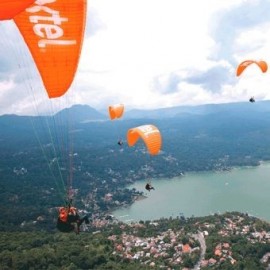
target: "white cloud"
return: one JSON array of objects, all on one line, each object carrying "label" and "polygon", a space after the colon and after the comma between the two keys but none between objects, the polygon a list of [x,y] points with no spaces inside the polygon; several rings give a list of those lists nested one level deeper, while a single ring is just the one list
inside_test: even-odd
[{"label": "white cloud", "polygon": [[[246,73],[244,77],[237,80],[235,76],[235,64],[247,58],[264,58],[269,61],[270,34],[269,29],[270,19],[259,17],[270,1],[262,0],[255,1],[247,0],[192,0],[188,1],[172,0],[92,0],[88,5],[88,13],[86,34],[79,66],[73,85],[65,97],[60,99],[58,108],[75,103],[84,103],[99,109],[105,109],[109,104],[118,103],[125,103],[128,108],[151,108],[192,104],[228,102],[246,99],[246,95],[255,94],[254,89],[260,98],[265,99],[268,94],[266,86],[269,82],[268,75],[256,77],[256,70]],[[34,69],[31,57],[26,53],[23,63],[26,68],[29,66],[30,81],[37,89],[32,97],[41,112],[48,112],[46,97],[40,85],[40,78]],[[12,82],[12,93],[19,92],[18,97],[12,101],[17,111],[30,113],[32,105],[29,101],[29,90],[21,91],[22,84]],[[0,33],[2,42],[0,48],[1,61],[7,61],[6,55],[10,53],[10,59],[14,62],[13,52],[8,52],[8,39],[7,34],[12,34],[12,43],[18,41],[20,46],[24,46],[19,35],[13,26],[8,26],[8,31]],[[5,89],[0,85],[0,89],[5,95],[5,100],[1,98],[0,102],[5,104],[10,90]],[[6,106],[1,107],[0,113],[11,112],[10,100]],[[16,72],[17,65],[9,65],[14,69],[9,72]],[[217,86],[218,90],[208,89],[209,86]],[[155,88],[158,80],[160,89]],[[238,21],[235,16],[239,16],[242,20]],[[263,6],[256,9],[256,5]],[[3,40],[7,42],[2,46]],[[30,84],[25,84],[26,89]],[[15,59],[20,63],[20,59]]]},{"label": "white cloud", "polygon": [[237,49],[235,57],[239,62],[245,59],[265,59],[270,60],[270,22],[267,22],[250,28],[240,34],[235,41],[235,46]]}]

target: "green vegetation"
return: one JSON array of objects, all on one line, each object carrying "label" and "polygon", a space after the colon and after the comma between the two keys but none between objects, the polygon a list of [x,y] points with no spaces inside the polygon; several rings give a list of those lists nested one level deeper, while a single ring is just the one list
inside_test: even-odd
[{"label": "green vegetation", "polygon": [[[134,189],[128,189],[127,185],[139,179],[160,178],[177,176],[188,171],[227,170],[234,166],[258,165],[260,160],[270,160],[270,119],[267,112],[253,115],[205,114],[198,116],[185,115],[164,120],[158,119],[149,121],[161,130],[163,139],[162,154],[150,158],[142,142],[130,149],[126,144],[119,148],[117,141],[119,135],[124,138],[128,129],[145,123],[145,119],[119,121],[114,125],[110,122],[75,122],[71,131],[69,126],[53,123],[54,119],[7,116],[0,117],[1,140],[0,165],[1,180],[0,185],[1,200],[0,241],[0,269],[149,269],[158,266],[178,269],[195,266],[201,255],[202,250],[198,232],[207,232],[206,237],[205,266],[200,267],[207,269],[265,269],[270,260],[268,259],[270,232],[269,224],[254,218],[238,213],[230,213],[201,218],[188,218],[182,217],[156,220],[156,222],[144,221],[128,226],[106,218],[109,211],[122,205],[129,205],[141,194]],[[93,224],[81,235],[57,233],[55,227],[58,206],[63,205],[65,196],[63,186],[67,180],[70,169],[73,175],[73,187],[75,191],[75,205],[93,218]],[[72,133],[73,151],[69,152],[69,140],[61,135]],[[124,245],[125,235],[134,240],[131,249]],[[151,254],[148,244],[152,242],[154,249]],[[160,254],[159,245],[164,249],[162,254],[155,257],[155,254]],[[183,252],[184,245],[193,251]],[[137,239],[143,246],[134,246]],[[72,167],[68,159],[72,154]],[[115,240],[107,239],[115,234]]]},{"label": "green vegetation", "polygon": [[39,232],[33,233],[29,232],[15,233],[3,233],[2,231],[0,239],[0,261],[1,269],[5,270],[10,269],[49,269],[51,270],[62,269],[127,269],[128,264],[131,268],[128,269],[136,269],[129,261],[123,261],[119,262],[116,257],[112,256],[113,247],[107,239],[102,235],[83,234],[79,235],[71,234],[51,234]]},{"label": "green vegetation", "polygon": [[[195,239],[199,232],[205,231],[209,233],[204,239],[207,249],[204,257],[207,265],[203,266],[203,261],[200,261],[202,269],[265,269],[270,260],[267,256],[270,251],[270,225],[256,218],[236,212],[199,218],[173,218],[157,220],[153,222],[147,221],[129,225],[121,223],[107,225],[98,232],[87,232],[77,235],[73,233],[68,234],[41,232],[0,232],[0,264],[2,270],[17,269],[134,269],[151,269],[160,267],[179,269],[185,267],[192,268],[199,262],[202,250],[201,243]],[[189,246],[191,251],[185,252],[183,245]],[[216,251],[220,247],[221,253],[217,255]],[[190,228],[197,233],[191,233]],[[262,260],[263,256],[267,259]],[[212,259],[214,263],[210,264]]]},{"label": "green vegetation", "polygon": [[[73,150],[72,165],[73,179],[73,187],[77,192],[75,204],[90,213],[98,213],[105,212],[120,206],[130,204],[139,193],[135,190],[130,190],[125,187],[139,179],[160,178],[164,177],[168,178],[177,176],[188,171],[223,170],[229,170],[232,166],[258,165],[260,160],[270,160],[270,128],[270,117],[265,117],[268,113],[230,115],[217,113],[202,115],[185,115],[164,120],[157,119],[148,121],[158,126],[162,133],[163,141],[162,152],[159,156],[150,157],[141,141],[133,148],[129,148],[126,143],[120,148],[117,144],[118,135],[124,138],[127,130],[131,127],[146,123],[144,119],[119,121],[114,123],[112,121],[83,123],[75,121],[72,128]],[[53,218],[55,214],[53,208],[64,203],[64,195],[63,185],[67,180],[70,169],[69,154],[69,139],[62,135],[71,133],[70,127],[63,125],[64,121],[54,122],[55,119],[18,117],[14,116],[1,116],[0,120],[1,136],[0,168],[1,176],[0,190],[3,202],[0,207],[3,217],[0,222],[0,230],[10,230],[15,229],[25,221],[28,225],[40,216],[47,217],[30,228],[45,229],[53,230]],[[112,194],[112,200],[104,200],[107,193]],[[62,177],[58,176],[61,170]]]}]

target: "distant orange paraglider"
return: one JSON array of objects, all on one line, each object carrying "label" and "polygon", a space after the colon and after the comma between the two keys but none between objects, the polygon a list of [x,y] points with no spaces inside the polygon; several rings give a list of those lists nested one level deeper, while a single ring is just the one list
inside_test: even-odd
[{"label": "distant orange paraglider", "polygon": [[23,11],[29,6],[34,3],[35,0],[1,0],[0,3],[0,20],[9,20],[11,19],[18,14]]},{"label": "distant orange paraglider", "polygon": [[109,112],[110,119],[113,120],[119,118],[121,118],[123,116],[124,110],[124,105],[122,104],[117,104],[109,106],[108,110]]},{"label": "distant orange paraglider", "polygon": [[55,98],[64,95],[69,88],[74,78],[77,68],[80,55],[85,27],[86,15],[86,0],[44,0],[38,1],[13,18],[30,51],[41,76],[44,85],[47,91],[49,98]]},{"label": "distant orange paraglider", "polygon": [[148,152],[152,155],[157,155],[160,151],[162,143],[162,138],[160,132],[156,126],[152,125],[143,125],[128,130],[127,135],[127,142],[129,146],[134,146],[140,138],[143,140],[148,150]]},{"label": "distant orange paraglider", "polygon": [[245,69],[252,64],[256,64],[261,70],[264,74],[267,71],[268,67],[267,63],[266,62],[261,60],[261,61],[250,60],[246,60],[242,62],[238,65],[236,73],[237,76],[240,76]]}]

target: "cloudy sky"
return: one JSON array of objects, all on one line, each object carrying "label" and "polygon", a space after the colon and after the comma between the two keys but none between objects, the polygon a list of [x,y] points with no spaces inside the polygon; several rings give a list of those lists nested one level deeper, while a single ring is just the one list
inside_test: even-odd
[{"label": "cloudy sky", "polygon": [[88,4],[87,24],[82,53],[77,73],[71,88],[65,96],[56,100],[48,100],[39,75],[28,51],[12,21],[0,22],[0,114],[14,113],[24,115],[50,113],[52,105],[57,108],[79,104],[86,104],[99,110],[106,110],[109,104],[124,103],[127,109],[147,109],[176,106],[243,101],[248,101],[250,96],[255,96],[256,100],[270,100],[270,71],[263,74],[256,65],[252,65],[238,78],[235,74],[237,65],[247,59],[264,60],[270,64],[270,0],[112,0],[90,0]]}]

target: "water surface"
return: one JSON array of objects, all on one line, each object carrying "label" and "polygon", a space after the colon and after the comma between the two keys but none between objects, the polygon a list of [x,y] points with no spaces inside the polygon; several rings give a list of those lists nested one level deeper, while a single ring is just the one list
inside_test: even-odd
[{"label": "water surface", "polygon": [[144,188],[146,181],[139,181],[129,187],[145,192],[147,198],[136,202],[129,207],[121,208],[112,213],[119,219],[125,221],[134,221],[158,219],[162,217],[175,217],[182,213],[187,217],[193,216],[204,216],[215,213],[223,213],[227,211],[238,211],[248,213],[263,219],[270,221],[270,163],[263,163],[257,167],[249,167],[235,168],[229,172],[211,172],[189,173],[181,177],[177,177],[173,179],[166,179],[152,180],[152,185],[156,188],[148,194]]}]

